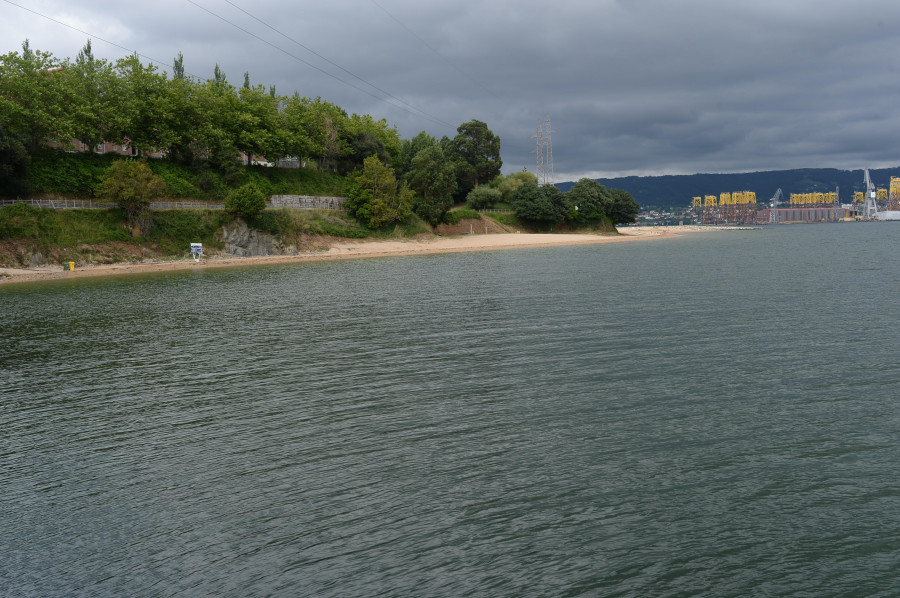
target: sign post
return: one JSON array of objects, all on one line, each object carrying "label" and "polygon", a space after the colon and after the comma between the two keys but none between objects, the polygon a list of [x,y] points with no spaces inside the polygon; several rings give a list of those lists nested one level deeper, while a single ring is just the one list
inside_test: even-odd
[{"label": "sign post", "polygon": [[202,247],[202,243],[191,243],[190,248],[190,252],[193,257],[195,262],[199,262],[200,257],[203,253]]}]

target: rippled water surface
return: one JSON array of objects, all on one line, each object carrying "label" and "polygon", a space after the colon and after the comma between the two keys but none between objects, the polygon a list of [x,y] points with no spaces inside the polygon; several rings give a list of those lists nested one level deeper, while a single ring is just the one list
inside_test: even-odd
[{"label": "rippled water surface", "polygon": [[897,324],[900,226],[875,224],[773,227],[631,243],[169,273],[0,287],[0,595],[21,596],[894,596],[900,594],[900,328]]}]

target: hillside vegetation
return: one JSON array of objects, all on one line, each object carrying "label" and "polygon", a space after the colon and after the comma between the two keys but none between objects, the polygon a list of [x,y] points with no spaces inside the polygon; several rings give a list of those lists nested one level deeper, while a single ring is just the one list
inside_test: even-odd
[{"label": "hillside vegetation", "polygon": [[[221,200],[233,189],[245,183],[252,183],[267,195],[294,194],[320,196],[343,196],[346,188],[346,176],[311,168],[270,168],[262,166],[242,166],[225,174],[205,165],[190,166],[164,159],[148,159],[147,163],[155,174],[162,179],[166,187],[165,197],[175,199]],[[113,162],[123,158],[115,154],[68,153],[50,149],[41,149],[33,152],[26,182],[33,196],[55,195],[65,197],[90,198],[96,197],[104,176]]]},{"label": "hillside vegetation", "polygon": [[[607,178],[595,179],[605,187],[627,190],[641,206],[670,207],[689,207],[694,196],[737,191],[755,191],[758,202],[767,202],[780,187],[786,198],[791,193],[832,192],[839,187],[842,201],[849,203],[855,191],[865,191],[862,170],[844,170],[828,168],[801,169],[724,174],[702,174]],[[900,167],[885,169],[870,169],[870,175],[874,184],[879,187],[888,188],[891,176],[900,176]],[[557,184],[565,192],[575,184],[569,182]]]},{"label": "hillside vegetation", "polygon": [[[182,259],[187,257],[191,242],[202,242],[206,254],[215,254],[226,249],[221,236],[223,226],[233,224],[236,218],[223,210],[196,209],[180,210],[155,210],[152,215],[152,225],[138,237],[133,237],[122,209],[86,209],[56,210],[18,203],[0,208],[0,267],[32,267],[48,263],[59,264],[73,261],[79,264],[98,264],[156,259]],[[342,212],[324,210],[295,210],[283,208],[266,210],[247,221],[250,228],[269,234],[298,251],[309,251],[325,247],[333,238],[382,238],[415,236],[432,232],[429,226],[416,218],[404,224],[377,230],[366,229]]]}]

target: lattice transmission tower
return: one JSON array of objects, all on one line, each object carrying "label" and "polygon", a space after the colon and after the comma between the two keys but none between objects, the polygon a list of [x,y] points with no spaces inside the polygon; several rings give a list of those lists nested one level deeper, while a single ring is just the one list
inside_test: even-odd
[{"label": "lattice transmission tower", "polygon": [[537,132],[533,138],[537,139],[536,154],[536,174],[540,185],[554,184],[554,174],[552,144],[552,131],[549,114],[546,121],[538,123]]}]

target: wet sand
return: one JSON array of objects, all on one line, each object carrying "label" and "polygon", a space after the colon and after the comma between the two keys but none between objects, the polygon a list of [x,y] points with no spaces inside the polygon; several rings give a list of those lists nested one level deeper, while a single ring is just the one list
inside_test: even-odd
[{"label": "wet sand", "polygon": [[679,226],[675,227],[622,227],[619,235],[581,234],[498,234],[437,237],[421,240],[389,240],[337,241],[326,250],[301,254],[242,258],[223,255],[204,257],[198,262],[190,258],[179,260],[134,262],[76,267],[75,271],[65,271],[61,265],[49,265],[33,268],[0,268],[0,284],[57,279],[65,279],[203,268],[228,267],[330,260],[380,257],[554,246],[630,242],[670,237],[681,234],[711,230],[720,230],[724,227]]}]

